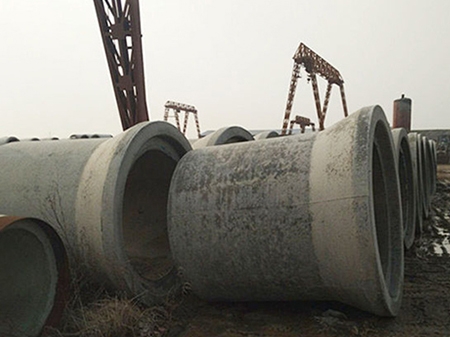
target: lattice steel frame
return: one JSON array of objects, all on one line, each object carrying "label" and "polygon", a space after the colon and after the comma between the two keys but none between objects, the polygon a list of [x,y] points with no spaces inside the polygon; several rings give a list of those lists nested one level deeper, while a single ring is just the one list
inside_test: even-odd
[{"label": "lattice steel frame", "polygon": [[140,22],[139,0],[94,0],[97,16],[112,82],[121,121],[124,130],[140,122],[149,120],[146,99],[144,77],[143,59]]},{"label": "lattice steel frame", "polygon": [[[170,114],[170,110],[174,110],[174,115],[176,122],[177,128],[185,135],[187,130],[187,126],[189,114],[191,112],[194,116],[198,138],[201,138],[201,134],[199,122],[198,117],[198,111],[194,106],[176,102],[172,101],[167,101],[165,105],[164,121],[168,121]],[[183,129],[181,131],[180,119],[179,115],[183,110],[185,113],[183,125]]]}]

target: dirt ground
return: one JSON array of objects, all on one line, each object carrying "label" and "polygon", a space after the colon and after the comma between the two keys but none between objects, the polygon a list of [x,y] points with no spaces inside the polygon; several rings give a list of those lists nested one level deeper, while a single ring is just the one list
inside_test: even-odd
[{"label": "dirt ground", "polygon": [[194,337],[198,336],[213,337],[250,337],[339,336],[450,336],[450,167],[439,167],[440,179],[437,188],[437,192],[433,199],[431,217],[424,221],[424,232],[405,256],[405,278],[403,304],[399,315],[395,318],[381,318],[335,302],[247,303],[206,303],[189,294],[169,301],[165,307],[151,308],[143,308],[128,301],[121,301],[117,299],[105,300],[84,304],[66,314],[64,329],[53,332],[52,336],[151,337]]}]

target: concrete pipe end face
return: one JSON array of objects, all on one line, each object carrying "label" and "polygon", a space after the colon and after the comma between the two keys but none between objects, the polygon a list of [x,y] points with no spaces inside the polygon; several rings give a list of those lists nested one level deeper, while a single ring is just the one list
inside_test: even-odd
[{"label": "concrete pipe end face", "polygon": [[102,268],[101,272],[110,282],[114,288],[139,298],[142,302],[150,304],[163,301],[170,291],[176,291],[178,281],[172,259],[167,232],[167,219],[166,208],[169,188],[173,172],[179,160],[192,149],[187,139],[171,124],[164,122],[151,122],[138,124],[119,135],[104,142],[95,150],[86,165],[81,178],[77,199],[76,224],[81,227],[77,230],[84,235],[78,244],[86,246],[86,260],[91,262],[93,268]]},{"label": "concrete pipe end face", "polygon": [[408,140],[408,134],[404,128],[392,129],[392,133],[394,144],[394,150],[396,157],[397,170],[399,178],[403,224],[404,240],[405,248],[409,249],[412,245],[415,237],[416,211],[416,193],[412,161],[410,148]]},{"label": "concrete pipe end face", "polygon": [[382,316],[395,316],[398,312],[402,296],[403,274],[403,239],[399,189],[391,133],[382,109],[377,106],[362,109],[322,132],[302,137],[282,137],[261,142],[239,144],[195,150],[186,155],[177,166],[171,184],[168,208],[170,242],[175,259],[194,292],[204,299],[240,301],[259,300],[336,300]]},{"label": "concrete pipe end face", "polygon": [[220,145],[229,144],[254,140],[254,139],[250,132],[243,128],[238,126],[231,126],[222,128],[192,143],[192,147],[195,149],[211,146],[215,146]]},{"label": "concrete pipe end face", "polygon": [[[396,167],[396,159],[391,131],[382,108],[377,105],[361,109],[340,122],[318,134],[315,146],[321,152],[314,161],[314,147],[311,168],[315,182],[318,186],[312,206],[314,222],[318,222],[316,228],[318,253],[321,258],[322,277],[331,284],[331,288],[336,287],[339,300],[381,316],[394,316],[398,313],[402,299],[404,264],[402,218],[400,198],[400,189]],[[314,200],[328,200],[322,205]],[[339,289],[344,290],[340,295]]]},{"label": "concrete pipe end face", "polygon": [[38,220],[27,218],[0,217],[0,336],[38,336],[45,326],[56,326],[60,318],[67,301],[69,285],[67,258],[62,242],[50,226]]}]

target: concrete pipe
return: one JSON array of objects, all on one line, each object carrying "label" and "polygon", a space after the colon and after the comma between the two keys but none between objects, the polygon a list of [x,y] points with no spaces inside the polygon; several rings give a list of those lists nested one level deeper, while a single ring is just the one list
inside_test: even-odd
[{"label": "concrete pipe", "polygon": [[254,138],[255,140],[259,140],[272,138],[279,137],[279,134],[275,131],[263,131],[265,132],[261,132],[255,135]]},{"label": "concrete pipe", "polygon": [[396,157],[397,169],[399,178],[403,225],[404,241],[405,246],[408,250],[412,246],[415,237],[416,213],[416,199],[415,184],[413,172],[412,162],[407,132],[404,128],[392,129],[392,133]]},{"label": "concrete pipe", "polygon": [[423,230],[423,194],[422,173],[420,143],[421,145],[420,137],[418,133],[412,132],[408,134],[408,141],[409,143],[412,162],[414,181],[414,188],[416,199],[416,218],[415,216],[416,224],[416,233],[420,235]]},{"label": "concrete pipe", "polygon": [[212,146],[242,142],[249,141],[254,139],[250,132],[245,129],[241,127],[235,126],[225,127],[218,130],[202,138],[197,140],[193,144],[192,142],[192,147],[195,149]]},{"label": "concrete pipe", "polygon": [[422,164],[422,179],[424,195],[423,202],[423,214],[424,218],[429,218],[431,197],[431,180],[430,173],[431,175],[430,164],[430,155],[427,138],[421,134],[421,142]]},{"label": "concrete pipe", "polygon": [[67,258],[62,242],[57,235],[47,224],[35,219],[1,216],[0,221],[0,335],[13,337],[38,336],[45,327],[57,325],[67,301],[69,286],[69,278]]},{"label": "concrete pipe", "polygon": [[166,206],[170,181],[177,162],[191,148],[186,138],[173,126],[165,122],[139,123],[114,138],[104,138],[77,140],[63,140],[51,142],[16,142],[0,146],[0,157],[2,161],[2,171],[0,181],[0,212],[43,219],[55,229],[64,241],[70,256],[83,273],[98,281],[149,303],[165,299],[169,291],[176,287],[177,277],[173,265],[168,239]]},{"label": "concrete pipe", "polygon": [[429,144],[430,148],[431,158],[432,166],[431,164],[432,178],[432,188],[431,190],[433,196],[436,192],[437,176],[437,160],[436,147],[436,143],[433,139],[429,139]]},{"label": "concrete pipe", "polygon": [[396,316],[400,306],[403,283],[403,240],[400,196],[391,133],[382,109],[377,106],[362,109],[322,132],[294,137],[282,137],[259,142],[234,144],[191,151],[178,164],[171,183],[168,207],[168,221],[169,237],[174,259],[195,293],[207,300],[247,301],[294,300],[336,300],[382,316]]}]

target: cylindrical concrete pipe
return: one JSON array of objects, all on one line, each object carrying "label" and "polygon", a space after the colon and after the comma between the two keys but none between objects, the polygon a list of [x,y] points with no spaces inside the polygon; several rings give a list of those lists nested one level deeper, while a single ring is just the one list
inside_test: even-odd
[{"label": "cylindrical concrete pipe", "polygon": [[402,213],[404,238],[405,247],[408,249],[412,246],[415,236],[416,208],[416,193],[412,162],[407,132],[404,128],[392,129],[392,133],[396,158],[397,167],[399,178]]},{"label": "cylindrical concrete pipe", "polygon": [[417,235],[423,232],[423,193],[421,157],[420,144],[421,144],[420,135],[414,132],[410,132],[412,133],[408,133],[408,140],[410,149],[413,171],[416,200],[416,216],[415,218],[416,222],[415,226]]},{"label": "cylindrical concrete pipe", "polygon": [[191,151],[178,164],[171,183],[168,206],[168,222],[169,238],[174,258],[195,293],[207,300],[253,301],[284,300],[336,300],[382,316],[395,316],[401,303],[403,280],[403,237],[399,187],[391,133],[382,109],[377,106],[362,109],[322,132],[294,137],[282,137],[259,142],[234,144]]},{"label": "cylindrical concrete pipe", "polygon": [[249,141],[254,139],[250,132],[243,128],[238,126],[231,126],[222,128],[192,143],[192,147],[195,149],[212,146],[242,142]]},{"label": "cylindrical concrete pipe", "polygon": [[178,280],[172,260],[167,233],[167,218],[166,209],[168,192],[172,174],[179,159],[191,148],[186,138],[173,126],[165,122],[139,123],[114,138],[67,140],[49,142],[15,142],[0,146],[0,158],[2,162],[0,181],[0,213],[35,217],[44,220],[56,230],[63,240],[70,256],[77,262],[75,266],[96,279],[147,303],[165,299]]},{"label": "cylindrical concrete pipe", "polygon": [[431,190],[433,196],[436,192],[437,176],[437,162],[436,147],[436,143],[433,139],[429,139],[429,144],[430,148],[431,158],[432,166],[431,164],[432,182],[432,188]]},{"label": "cylindrical concrete pipe", "polygon": [[42,221],[34,219],[2,216],[0,220],[0,336],[22,337],[27,336],[38,336],[46,326],[56,326],[60,319],[68,297],[70,284],[69,280],[68,263],[63,244],[54,230]]},{"label": "cylindrical concrete pipe", "polygon": [[263,131],[265,132],[261,132],[255,135],[254,138],[255,140],[259,140],[272,138],[279,137],[279,136],[278,132],[274,131]]},{"label": "cylindrical concrete pipe", "polygon": [[393,114],[393,128],[405,128],[408,133],[411,129],[411,112],[412,100],[402,95],[401,98],[394,101]]},{"label": "cylindrical concrete pipe", "polygon": [[424,218],[429,218],[431,197],[431,180],[430,173],[431,175],[430,164],[430,156],[427,138],[421,134],[421,142],[422,164],[422,181],[424,194],[423,203],[423,214]]}]

